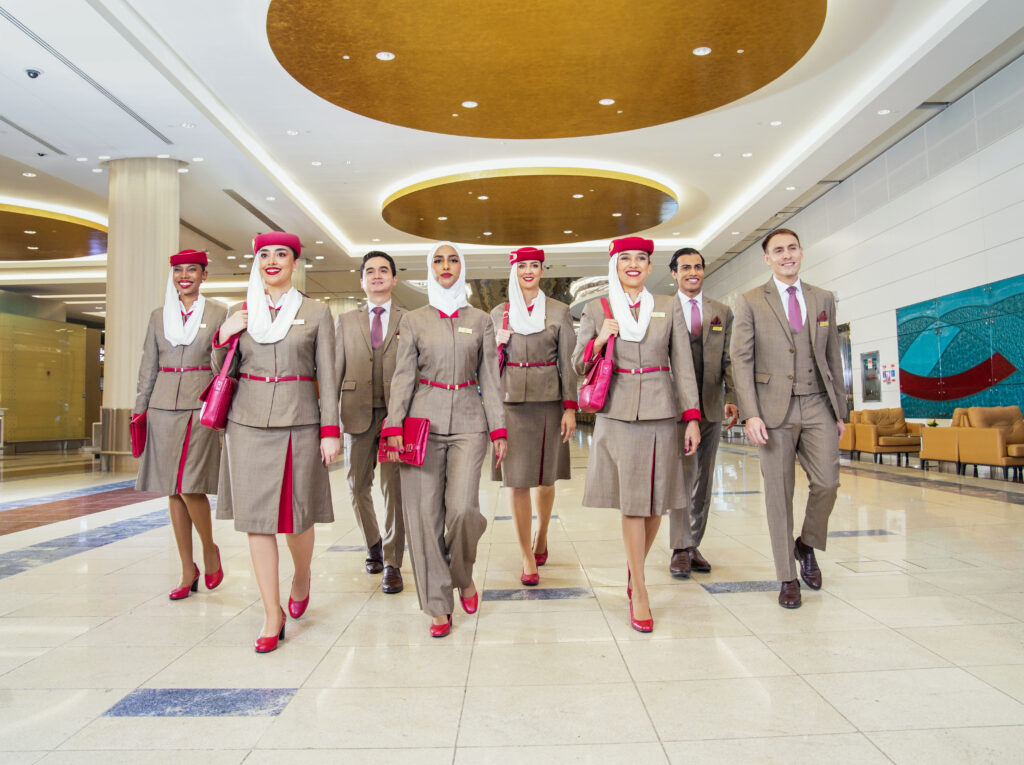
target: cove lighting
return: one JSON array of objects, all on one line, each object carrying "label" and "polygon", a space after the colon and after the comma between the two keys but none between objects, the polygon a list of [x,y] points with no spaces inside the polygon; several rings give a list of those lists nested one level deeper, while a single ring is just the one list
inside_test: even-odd
[{"label": "cove lighting", "polygon": [[692,50],[693,55],[698,56],[705,56],[711,53],[712,49],[706,46],[701,46]]}]

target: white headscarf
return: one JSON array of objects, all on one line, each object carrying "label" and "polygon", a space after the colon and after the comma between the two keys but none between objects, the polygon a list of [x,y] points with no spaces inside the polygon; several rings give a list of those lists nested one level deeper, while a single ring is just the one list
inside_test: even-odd
[{"label": "white headscarf", "polygon": [[248,315],[247,332],[252,339],[261,344],[270,344],[278,342],[286,336],[294,320],[302,301],[302,294],[293,286],[284,296],[276,318],[271,319],[270,307],[271,301],[265,290],[257,256],[251,264],[246,300]]},{"label": "white headscarf", "polygon": [[[443,313],[450,316],[461,307],[469,305],[466,295],[466,278],[467,264],[464,255],[459,247],[451,242],[444,241],[438,243],[431,249],[426,258],[427,268],[427,277],[428,299],[429,304]],[[444,288],[437,280],[432,267],[432,260],[437,250],[444,246],[450,246],[455,250],[459,257],[461,265],[460,273],[455,283],[450,288]]]},{"label": "white headscarf", "polygon": [[654,303],[653,295],[644,287],[641,291],[639,299],[640,305],[637,319],[633,318],[629,299],[621,285],[617,269],[618,254],[609,257],[608,277],[610,306],[614,319],[619,323],[619,337],[624,340],[635,342],[642,341],[646,333],[652,314]]},{"label": "white headscarf", "polygon": [[545,327],[546,313],[546,300],[545,293],[539,289],[533,304],[533,311],[528,310],[517,275],[517,263],[511,266],[508,289],[509,303],[509,326],[517,334],[529,335],[543,331]]},{"label": "white headscarf", "polygon": [[165,294],[165,300],[163,308],[163,331],[166,340],[174,347],[182,345],[191,345],[197,336],[201,324],[205,306],[205,298],[201,294],[192,305],[192,312],[183,323],[182,318],[187,312],[179,297],[178,292],[173,282],[173,266],[169,273]]}]

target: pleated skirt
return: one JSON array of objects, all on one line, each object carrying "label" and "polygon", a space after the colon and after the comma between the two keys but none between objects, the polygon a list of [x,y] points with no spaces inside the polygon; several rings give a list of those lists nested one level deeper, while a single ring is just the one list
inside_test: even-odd
[{"label": "pleated skirt", "polygon": [[146,414],[147,427],[146,446],[141,458],[135,489],[172,496],[178,494],[215,494],[217,490],[221,447],[219,433],[200,424],[197,410],[165,410],[150,408]]},{"label": "pleated skirt", "polygon": [[582,505],[589,507],[618,509],[626,516],[650,516],[667,514],[672,508],[685,507],[688,503],[675,419],[623,421],[597,415],[589,458]]},{"label": "pleated skirt", "polygon": [[234,520],[235,529],[249,534],[302,533],[315,523],[328,523],[334,520],[328,470],[320,458],[320,425],[309,425],[280,428],[255,428],[228,421],[224,437],[216,518]]},{"label": "pleated skirt", "polygon": [[501,466],[495,468],[492,448],[491,463],[491,480],[501,481],[503,486],[517,488],[530,488],[538,486],[553,486],[556,480],[570,479],[570,459],[568,443],[562,443],[560,429],[563,407],[560,401],[504,404],[505,424],[508,435],[508,453]]}]

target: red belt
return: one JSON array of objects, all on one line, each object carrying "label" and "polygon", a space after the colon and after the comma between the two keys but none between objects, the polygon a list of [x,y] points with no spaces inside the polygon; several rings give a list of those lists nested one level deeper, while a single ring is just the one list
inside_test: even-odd
[{"label": "red belt", "polygon": [[159,372],[168,372],[177,373],[195,371],[212,371],[212,368],[208,366],[198,366],[194,367],[182,368],[164,367],[160,367]]},{"label": "red belt", "polygon": [[659,367],[635,368],[625,369],[627,368],[616,368],[613,370],[617,373],[632,374],[640,374],[665,371],[670,371],[670,367],[663,366]]},{"label": "red belt", "polygon": [[245,373],[240,373],[238,377],[255,381],[270,382],[303,381],[313,381],[313,377],[301,376],[267,377],[256,376]]},{"label": "red belt", "polygon": [[542,362],[531,362],[523,363],[508,361],[505,363],[508,366],[524,368],[533,367],[539,367],[554,366],[558,363],[554,361]]},{"label": "red belt", "polygon": [[471,380],[466,382],[454,384],[448,384],[436,382],[425,379],[420,379],[419,383],[446,390],[456,390],[476,384],[477,380]]}]

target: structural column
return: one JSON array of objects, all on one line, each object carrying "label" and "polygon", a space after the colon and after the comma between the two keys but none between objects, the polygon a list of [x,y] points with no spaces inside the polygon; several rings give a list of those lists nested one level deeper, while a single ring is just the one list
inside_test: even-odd
[{"label": "structural column", "polygon": [[130,451],[126,426],[135,400],[138,370],[150,312],[163,303],[170,256],[179,250],[180,190],[178,168],[186,164],[174,159],[131,158],[110,161],[108,225],[107,292],[103,403],[103,451],[112,453],[103,462],[111,470],[135,470],[135,460],[118,452]]},{"label": "structural column", "polygon": [[341,314],[358,308],[360,303],[357,299],[349,297],[343,298],[331,298],[326,301],[332,316],[335,320]]}]

